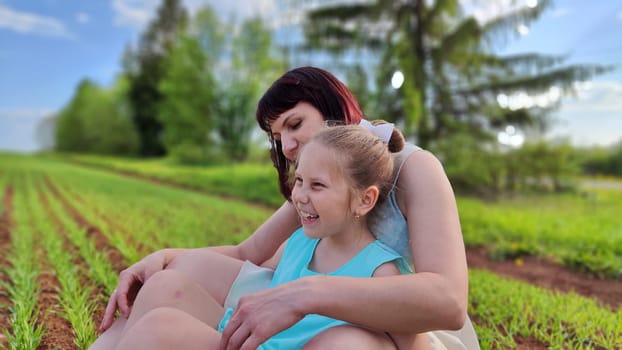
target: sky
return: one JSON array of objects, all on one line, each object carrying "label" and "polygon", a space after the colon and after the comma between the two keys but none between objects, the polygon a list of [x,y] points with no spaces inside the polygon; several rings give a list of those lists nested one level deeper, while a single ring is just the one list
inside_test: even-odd
[{"label": "sky", "polygon": [[[31,152],[40,149],[35,136],[36,125],[42,118],[52,115],[68,103],[80,81],[87,78],[104,86],[110,86],[121,69],[120,58],[127,45],[135,45],[147,24],[154,15],[160,0],[0,0],[0,150]],[[573,144],[581,146],[611,144],[622,139],[622,15],[622,0],[559,0],[538,21],[525,28],[517,28],[516,35],[510,37],[500,49],[502,53],[534,52],[547,54],[566,55],[569,63],[621,64],[620,68],[585,83],[578,84],[575,97],[563,97],[562,106],[554,115],[557,122],[549,137],[568,137]],[[238,19],[258,14],[270,18],[278,15],[278,4],[287,0],[183,0],[184,5],[191,13],[206,3],[225,19],[234,14]],[[518,3],[522,5],[534,4],[538,0],[461,0],[467,10],[483,20]],[[512,96],[507,96],[506,100],[512,101]]]}]

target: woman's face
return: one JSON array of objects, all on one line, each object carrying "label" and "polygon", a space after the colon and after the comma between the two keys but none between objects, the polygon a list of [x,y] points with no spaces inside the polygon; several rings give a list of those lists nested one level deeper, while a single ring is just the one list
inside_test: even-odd
[{"label": "woman's face", "polygon": [[317,132],[325,126],[324,118],[318,110],[310,104],[306,102],[300,102],[291,109],[279,115],[277,119],[272,122],[270,126],[273,137],[281,142],[283,154],[289,160],[295,160],[301,147]]}]

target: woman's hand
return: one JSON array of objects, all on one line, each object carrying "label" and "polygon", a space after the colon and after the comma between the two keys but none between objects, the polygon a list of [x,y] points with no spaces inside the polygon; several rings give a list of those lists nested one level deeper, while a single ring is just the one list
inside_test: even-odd
[{"label": "woman's hand", "polygon": [[113,323],[115,311],[118,310],[128,319],[132,305],[139,290],[147,279],[148,279],[155,273],[164,269],[167,264],[166,254],[164,250],[160,250],[148,255],[141,260],[120,272],[118,285],[111,295],[103,316],[102,322],[99,328],[99,332],[103,332],[109,328]]},{"label": "woman's hand", "polygon": [[220,346],[221,350],[239,349],[244,350],[255,349],[266,340],[279,332],[288,328],[300,320],[307,314],[302,307],[304,303],[303,298],[299,293],[305,290],[305,278],[264,290],[242,297],[223,332]]}]

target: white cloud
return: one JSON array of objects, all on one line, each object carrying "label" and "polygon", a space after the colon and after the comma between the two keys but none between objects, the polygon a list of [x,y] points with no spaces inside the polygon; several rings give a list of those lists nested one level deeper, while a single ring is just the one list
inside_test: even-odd
[{"label": "white cloud", "polygon": [[35,151],[41,148],[35,139],[35,131],[39,122],[43,119],[53,114],[53,110],[42,108],[0,108],[0,150],[9,150],[25,152]]},{"label": "white cloud", "polygon": [[157,0],[113,0],[112,5],[116,15],[114,21],[115,24],[121,26],[130,26],[138,28],[144,27],[153,15],[159,3]]},{"label": "white cloud", "polygon": [[[275,0],[232,1],[212,0],[184,0],[183,4],[190,14],[194,13],[200,8],[207,5],[211,6],[220,17],[227,20],[233,16],[237,19],[242,19],[253,16],[261,16],[266,17],[273,13],[276,9]],[[112,0],[113,9],[116,13],[114,21],[116,25],[123,26],[131,26],[137,28],[143,28],[155,15],[157,9],[161,2],[158,0]]]},{"label": "white cloud", "polygon": [[87,23],[90,21],[90,17],[89,14],[82,12],[76,14],[76,21],[83,24]]},{"label": "white cloud", "polygon": [[65,26],[62,22],[51,17],[41,16],[36,14],[25,12],[16,11],[4,5],[0,5],[0,28],[4,28],[26,34],[33,34],[43,36],[56,37],[73,38],[74,36]]},{"label": "white cloud", "polygon": [[[481,23],[486,22],[498,16],[506,14],[527,6],[529,7],[538,6],[538,2],[533,0],[499,0],[495,1],[483,0],[460,0],[461,3],[466,13],[472,15]],[[551,12],[553,17],[560,17],[565,16],[572,12],[572,9],[568,8],[558,8]]]},{"label": "white cloud", "polygon": [[587,88],[578,89],[576,97],[566,97],[563,107],[566,111],[578,112],[587,111],[606,111],[614,113],[622,113],[622,83],[615,81],[598,81],[589,83]]},{"label": "white cloud", "polygon": [[595,81],[588,84],[588,88],[578,89],[576,97],[565,97],[562,102],[561,108],[556,114],[558,123],[553,128],[550,133],[551,136],[569,136],[574,144],[581,145],[607,145],[622,140],[622,83],[615,81]]},{"label": "white cloud", "polygon": [[477,0],[462,0],[461,2],[466,13],[472,15],[480,22],[486,22],[499,15],[510,12],[521,7],[526,6],[526,1],[517,2],[512,0],[485,1]]},{"label": "white cloud", "polygon": [[552,11],[552,15],[555,19],[556,18],[564,17],[574,12],[574,10],[570,8],[566,7],[560,7],[562,8],[557,8]]},{"label": "white cloud", "polygon": [[51,109],[43,108],[0,108],[0,120],[18,120],[25,121],[38,120],[45,116],[50,115],[55,112]]}]

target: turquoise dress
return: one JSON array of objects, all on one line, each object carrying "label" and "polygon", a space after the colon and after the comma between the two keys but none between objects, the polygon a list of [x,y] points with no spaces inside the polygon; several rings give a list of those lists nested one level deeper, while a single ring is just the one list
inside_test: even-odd
[{"label": "turquoise dress", "polygon": [[[309,269],[309,266],[319,239],[310,239],[304,233],[302,227],[292,234],[287,243],[280,261],[274,273],[270,287],[274,287],[303,277],[321,275],[359,277],[371,277],[376,269],[381,265],[388,262],[394,262],[401,271],[408,271],[408,263],[396,252],[381,242],[377,240],[368,245],[349,261],[337,270],[326,274],[318,273]],[[289,328],[275,335],[262,344],[257,348],[262,350],[283,349],[300,349],[310,340],[319,333],[329,328],[348,324],[347,322],[316,314],[310,314]],[[227,308],[218,328],[219,332],[223,331],[233,312],[234,308]]]}]

